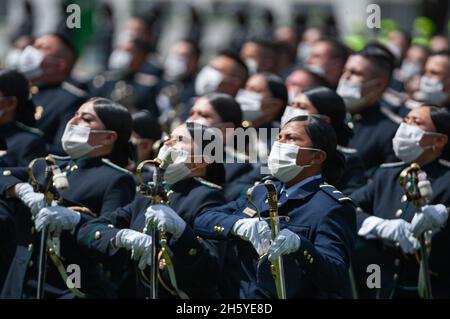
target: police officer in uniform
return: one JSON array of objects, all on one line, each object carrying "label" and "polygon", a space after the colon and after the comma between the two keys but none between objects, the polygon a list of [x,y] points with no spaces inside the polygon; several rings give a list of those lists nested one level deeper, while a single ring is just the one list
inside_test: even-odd
[{"label": "police officer in uniform", "polygon": [[337,135],[338,151],[344,156],[346,160],[344,173],[339,181],[335,186],[347,195],[362,186],[366,183],[365,172],[365,166],[358,154],[357,150],[347,146],[350,138],[353,136],[353,132],[345,122],[346,112],[344,103],[341,97],[334,91],[325,87],[318,87],[309,89],[295,96],[291,104],[287,106],[281,120],[282,125],[292,118],[299,115],[317,115],[333,126]]},{"label": "police officer in uniform", "polygon": [[47,153],[46,144],[42,136],[42,132],[29,126],[34,126],[34,104],[29,98],[29,86],[25,77],[16,71],[4,70],[0,72],[0,133],[7,146],[8,151],[0,155],[0,166],[25,166],[33,159]]},{"label": "police officer in uniform", "polygon": [[[201,148],[207,145],[208,140],[202,138],[202,145],[194,138],[196,129],[202,135],[207,128],[195,123],[188,123],[175,129],[160,151],[158,157],[162,159],[167,155],[173,160],[164,173],[164,178],[168,188],[167,197],[168,201],[167,205],[151,205],[151,200],[138,193],[132,203],[91,221],[83,226],[78,235],[78,241],[82,246],[90,248],[99,257],[107,262],[120,263],[139,270],[133,276],[137,276],[137,290],[125,292],[127,298],[139,298],[148,297],[149,285],[146,275],[151,264],[151,245],[152,237],[142,231],[150,220],[161,230],[166,231],[168,236],[167,242],[171,253],[176,276],[176,288],[167,268],[169,261],[163,256],[159,263],[167,266],[159,266],[159,279],[158,290],[159,298],[187,297],[194,298],[205,298],[218,297],[218,283],[220,275],[220,258],[224,245],[219,243],[213,244],[196,236],[192,229],[196,216],[205,209],[222,205],[225,202],[220,184],[223,183],[224,175],[222,164],[193,160],[198,151],[203,152]],[[133,251],[130,257],[138,263],[134,267],[129,264],[129,250]],[[129,280],[133,285],[136,280]]]},{"label": "police officer in uniform", "polygon": [[32,83],[31,91],[32,95],[32,99],[36,106],[35,117],[37,128],[44,132],[44,137],[48,145],[50,153],[61,155],[66,155],[62,149],[61,140],[66,124],[74,114],[79,106],[85,101],[87,95],[85,91],[68,82],[71,72],[76,61],[76,53],[74,48],[70,41],[66,36],[57,33],[53,33],[39,37],[32,46],[27,47],[22,53],[21,59],[19,65],[19,69]]},{"label": "police officer in uniform", "polygon": [[349,123],[354,132],[354,136],[351,139],[348,146],[357,150],[362,159],[365,164],[367,170],[373,169],[386,162],[391,162],[397,160],[392,149],[392,139],[398,126],[398,116],[392,116],[393,112],[386,112],[387,108],[382,108],[379,102],[383,93],[390,82],[393,65],[389,55],[388,57],[384,51],[374,46],[368,45],[366,48],[359,52],[350,56],[346,63],[336,92],[344,99],[347,109],[351,116]]},{"label": "police officer in uniform", "polygon": [[[244,197],[220,207],[209,209],[195,219],[195,230],[201,235],[236,241],[241,272],[240,283],[240,298],[273,298],[277,296],[269,263],[282,256],[284,264],[286,290],[288,298],[314,298],[349,297],[349,282],[348,273],[356,230],[355,208],[350,199],[325,181],[333,183],[338,180],[343,169],[343,158],[336,151],[336,136],[332,127],[322,120],[312,116],[299,116],[293,118],[281,128],[279,139],[273,146],[269,159],[269,168],[274,178],[272,182],[276,188],[279,200],[277,204],[280,216],[289,216],[288,220],[280,218],[280,231],[274,241],[270,241],[271,231],[267,222],[258,218],[256,208]],[[268,217],[267,190],[261,185],[257,185],[254,189],[252,197],[263,218]]]},{"label": "police officer in uniform", "polygon": [[175,43],[166,59],[164,66],[164,79],[160,82],[161,89],[157,99],[158,106],[161,112],[162,117],[161,122],[170,127],[176,123],[185,121],[188,116],[194,101],[195,93],[195,80],[199,65],[199,61],[201,53],[200,49],[196,43],[189,39],[183,39]]},{"label": "police officer in uniform", "polygon": [[[132,175],[120,167],[126,165],[128,156],[126,152],[131,131],[131,116],[124,107],[102,98],[97,98],[84,103],[67,125],[62,140],[64,150],[71,156],[67,157],[53,156],[62,173],[67,177],[69,188],[59,191],[62,200],[45,207],[44,194],[35,192],[32,186],[27,182],[28,178],[27,168],[5,168],[1,169],[0,188],[1,194],[6,197],[14,211],[14,221],[17,237],[17,248],[2,293],[2,298],[34,298],[36,293],[39,247],[38,233],[46,226],[55,238],[53,250],[59,257],[49,253],[44,294],[45,298],[99,297],[108,295],[110,289],[102,281],[102,272],[83,252],[76,244],[75,236],[79,226],[90,219],[129,203],[134,196],[135,186]],[[57,264],[62,260],[62,267],[75,263],[83,270],[81,276],[81,291],[67,286],[65,278],[61,276]],[[38,161],[33,168],[33,172],[41,188],[45,185],[45,166],[43,161]],[[77,210],[71,206],[82,206]]]},{"label": "police officer in uniform", "polygon": [[108,63],[108,70],[102,74],[95,77],[89,85],[89,89],[91,96],[100,96],[108,98],[120,103],[126,107],[132,113],[142,109],[148,109],[154,117],[159,117],[159,110],[156,103],[156,99],[159,88],[159,82],[162,75],[161,68],[148,60],[151,47],[147,40],[142,35],[130,30],[125,30],[120,36],[115,49],[111,54]]},{"label": "police officer in uniform", "polygon": [[[429,264],[433,298],[446,298],[450,296],[449,256],[448,252],[449,238],[449,227],[447,223],[450,194],[448,183],[450,177],[449,148],[448,140],[450,135],[450,115],[447,110],[429,106],[422,106],[411,111],[400,126],[393,140],[394,150],[397,156],[402,162],[383,164],[377,172],[371,183],[350,195],[358,206],[358,241],[355,252],[354,267],[359,296],[366,298],[418,298],[417,282],[419,267],[418,261],[414,255],[420,247],[418,236],[425,232],[432,234]],[[407,202],[399,183],[399,174],[412,163],[417,163],[426,174],[426,179],[431,183],[432,193],[427,205],[422,207],[420,211],[411,203]],[[381,268],[381,289],[369,289],[365,286],[367,274],[366,269],[369,264],[378,264]]]}]

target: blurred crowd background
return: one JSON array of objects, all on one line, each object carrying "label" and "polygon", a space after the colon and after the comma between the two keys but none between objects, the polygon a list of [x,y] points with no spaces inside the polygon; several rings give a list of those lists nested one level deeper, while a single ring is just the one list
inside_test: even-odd
[{"label": "blurred crowd background", "polygon": [[145,14],[154,27],[153,51],[162,62],[171,45],[181,38],[189,37],[197,42],[202,50],[201,64],[205,64],[217,50],[232,47],[238,49],[248,35],[270,35],[277,27],[289,25],[298,31],[299,41],[306,28],[317,27],[328,35],[341,37],[350,48],[357,50],[363,48],[364,44],[375,39],[386,42],[390,32],[397,29],[406,31],[412,36],[412,43],[427,44],[434,34],[449,34],[450,26],[447,18],[450,11],[449,1],[443,0],[382,0],[375,2],[381,7],[381,28],[369,29],[366,24],[368,16],[367,6],[374,2],[367,0],[342,0],[338,1],[326,0],[255,0],[251,1],[239,0],[184,0],[180,1],[126,0],[1,0],[0,5],[0,60],[4,64],[8,52],[13,46],[18,45],[17,40],[24,36],[37,36],[65,28],[66,16],[66,9],[69,4],[78,4],[81,9],[81,28],[70,30],[72,40],[75,44],[80,57],[75,67],[73,76],[82,80],[89,78],[106,68],[108,57],[121,30],[129,17],[138,14]]}]

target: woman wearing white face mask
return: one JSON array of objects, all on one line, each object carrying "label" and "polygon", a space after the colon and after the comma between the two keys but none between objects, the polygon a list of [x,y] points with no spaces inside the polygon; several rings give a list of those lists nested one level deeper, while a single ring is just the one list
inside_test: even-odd
[{"label": "woman wearing white face mask", "polygon": [[[131,257],[136,262],[132,269],[148,271],[151,263],[151,237],[141,231],[148,222],[156,223],[158,230],[166,231],[168,238],[168,245],[173,253],[173,258],[176,275],[177,288],[171,279],[166,268],[160,271],[161,283],[158,288],[160,298],[184,297],[186,293],[190,298],[211,298],[218,297],[219,273],[219,261],[222,245],[215,246],[211,241],[197,239],[192,229],[194,220],[198,214],[207,208],[221,205],[225,203],[220,184],[224,179],[223,165],[215,162],[208,164],[203,156],[198,157],[210,141],[205,134],[208,129],[200,124],[188,123],[175,129],[160,151],[157,158],[165,158],[172,161],[165,171],[164,178],[166,182],[168,201],[167,205],[150,205],[150,199],[138,194],[132,203],[88,223],[79,231],[78,242],[111,262],[128,265],[131,263],[129,251],[132,251]],[[145,298],[148,293],[149,283],[137,270],[137,290],[123,292],[126,298]],[[96,230],[101,233],[101,238],[97,239],[89,235]],[[134,285],[136,278],[128,278]],[[231,281],[231,274],[225,278]]]},{"label": "woman wearing white face mask", "polygon": [[236,96],[236,100],[241,106],[243,120],[247,122],[246,126],[251,126],[256,128],[263,127],[270,127],[274,125],[272,122],[279,121],[282,112],[288,101],[288,96],[286,87],[282,79],[277,76],[278,75],[267,73],[259,73],[250,77],[246,83],[245,88],[240,90]]},{"label": "woman wearing white face mask", "polygon": [[345,194],[349,194],[366,183],[364,164],[358,154],[357,150],[352,148],[347,147],[350,139],[353,135],[353,132],[345,122],[346,116],[346,112],[345,105],[341,97],[334,91],[325,87],[318,87],[306,90],[302,93],[296,95],[291,104],[287,106],[281,120],[282,125],[289,121],[293,117],[301,115],[313,115],[321,118],[332,126],[336,132],[338,145],[338,151],[346,158],[345,169],[342,177],[339,182],[335,186]]},{"label": "woman wearing white face mask", "polygon": [[[104,284],[98,284],[103,275],[95,272],[94,264],[82,253],[74,238],[79,226],[95,216],[69,209],[65,206],[82,206],[89,209],[93,215],[98,216],[130,202],[134,196],[135,184],[131,174],[119,166],[127,164],[128,142],[131,131],[131,117],[127,110],[109,100],[101,98],[95,98],[82,105],[75,115],[69,122],[63,138],[63,144],[66,150],[71,156],[65,157],[54,156],[56,163],[68,181],[68,188],[59,192],[63,202],[53,203],[48,207],[44,207],[43,194],[34,192],[33,188],[28,182],[27,167],[1,169],[0,191],[14,203],[15,214],[20,217],[17,223],[19,237],[16,253],[2,292],[2,297],[15,298],[35,298],[38,266],[40,231],[47,225],[51,235],[58,239],[64,267],[70,264],[78,264],[84,271],[81,280],[81,292],[90,297],[112,296]],[[75,297],[79,295],[67,287],[65,278],[61,277],[53,262],[48,259],[46,280],[44,291],[45,298]],[[43,161],[36,163],[33,172],[42,188],[45,180],[45,167]],[[23,285],[17,282],[18,276],[24,276]],[[33,248],[27,250],[28,244]]]},{"label": "woman wearing white face mask", "polygon": [[[418,298],[417,282],[419,266],[414,255],[420,247],[417,238],[424,232],[432,232],[430,263],[431,280],[433,297],[442,298],[449,298],[450,274],[448,264],[449,228],[447,224],[448,213],[447,208],[450,204],[450,190],[449,186],[450,174],[450,150],[448,141],[450,134],[450,113],[445,109],[428,106],[422,106],[411,111],[405,118],[405,122],[401,124],[393,140],[394,150],[396,154],[403,162],[382,165],[375,175],[371,184],[355,192],[351,196],[360,208],[361,212],[358,216],[359,236],[361,249],[356,250],[354,268],[357,278],[367,278],[366,271],[368,264],[377,263],[385,274],[382,276],[381,289],[367,290],[362,280],[359,288],[360,296],[386,298]],[[419,164],[431,185],[432,193],[427,204],[418,212],[415,206],[401,200],[403,194],[399,182],[399,175],[403,169],[412,163]],[[398,247],[394,246],[397,241]]]},{"label": "woman wearing white face mask", "polygon": [[[274,241],[270,241],[271,233],[267,220],[259,220],[255,207],[250,204],[245,196],[224,206],[207,210],[195,220],[195,230],[204,236],[235,241],[241,262],[240,267],[240,295],[245,298],[273,298],[277,296],[269,265],[279,257],[283,257],[287,298],[325,298],[346,297],[350,296],[348,272],[353,242],[356,235],[355,210],[351,200],[327,182],[334,183],[339,180],[343,167],[343,158],[336,151],[336,136],[332,127],[324,121],[315,117],[299,116],[292,119],[281,128],[278,141],[273,145],[269,158],[269,168],[273,177],[272,181],[278,192],[278,212],[280,216],[289,216],[289,220],[281,219],[280,224],[281,231]],[[254,188],[253,201],[257,206],[263,218],[267,218],[269,211],[266,188],[260,185]],[[219,226],[220,232],[214,231]]]}]

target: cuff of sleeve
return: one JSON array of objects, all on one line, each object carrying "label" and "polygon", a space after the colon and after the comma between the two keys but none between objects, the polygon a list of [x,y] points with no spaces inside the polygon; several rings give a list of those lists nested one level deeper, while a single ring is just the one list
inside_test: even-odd
[{"label": "cuff of sleeve", "polygon": [[384,219],[375,216],[371,216],[369,217],[368,217],[363,221],[361,226],[359,230],[358,231],[358,235],[366,238],[369,239],[374,237],[372,233],[376,226],[380,224]]},{"label": "cuff of sleeve", "polygon": [[169,242],[169,246],[177,260],[181,260],[185,263],[187,263],[191,260],[195,260],[197,258],[198,254],[202,248],[202,246],[196,235],[188,225],[186,225],[185,229],[181,235],[178,239],[171,238]]},{"label": "cuff of sleeve", "polygon": [[312,243],[306,238],[302,236],[298,236],[300,237],[300,246],[295,255],[296,258],[301,268],[307,271],[312,268],[316,261],[316,251]]}]

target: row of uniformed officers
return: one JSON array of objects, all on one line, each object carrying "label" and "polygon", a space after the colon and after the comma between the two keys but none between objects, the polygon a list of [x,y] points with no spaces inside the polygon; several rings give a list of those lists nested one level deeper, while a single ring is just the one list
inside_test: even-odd
[{"label": "row of uniformed officers", "polygon": [[[343,124],[344,103],[330,103],[335,109],[330,113],[319,101],[340,98],[334,91],[323,88],[308,93],[314,109],[310,113],[284,118],[278,138],[272,146],[268,161],[269,174],[264,180],[271,180],[277,190],[279,214],[290,218],[280,218],[280,232],[272,241],[266,189],[260,184],[253,189],[253,201],[261,214],[262,220],[244,193],[258,176],[259,167],[252,167],[230,181],[230,173],[250,163],[217,163],[205,157],[194,162],[194,154],[201,154],[211,140],[207,138],[209,129],[231,121],[229,108],[239,109],[239,105],[228,95],[214,94],[202,97],[193,109],[191,120],[174,129],[159,151],[159,158],[169,154],[173,160],[164,173],[167,204],[151,206],[151,200],[136,191],[136,180],[124,168],[128,158],[128,141],[132,132],[132,117],[125,108],[105,98],[94,98],[83,104],[65,126],[61,144],[68,157],[53,156],[67,179],[70,187],[59,192],[62,201],[45,204],[44,195],[31,186],[26,166],[1,168],[0,183],[1,200],[0,213],[2,269],[2,298],[35,298],[38,278],[39,234],[47,226],[53,240],[47,243],[51,251],[46,267],[45,298],[137,298],[149,297],[149,268],[156,266],[158,270],[159,297],[221,298],[276,298],[277,294],[270,263],[283,256],[287,298],[348,298],[358,292],[361,297],[417,297],[419,235],[431,233],[430,275],[434,297],[450,297],[450,269],[448,211],[450,200],[448,155],[450,130],[450,113],[444,108],[425,105],[411,110],[397,130],[392,142],[395,155],[403,161],[380,166],[367,185],[354,188],[344,194],[340,191],[352,184],[342,179],[349,167],[340,148],[348,136]],[[400,172],[413,162],[421,166],[434,190],[426,206],[419,210],[402,199],[402,190],[398,181]],[[149,222],[168,235],[167,246],[171,259],[162,254],[158,243],[158,265],[152,265],[152,236],[142,231]],[[81,284],[77,287],[68,286],[57,261],[65,267],[74,263],[81,268]],[[381,266],[381,289],[371,289],[366,285],[367,267],[370,263]],[[44,162],[39,162],[32,170],[41,189],[47,181]],[[216,110],[217,122],[203,115],[208,111]],[[225,195],[236,186],[242,195]],[[72,206],[81,206],[90,210],[77,211]],[[176,284],[169,266],[173,262]],[[193,136],[202,136],[201,144]]]}]

